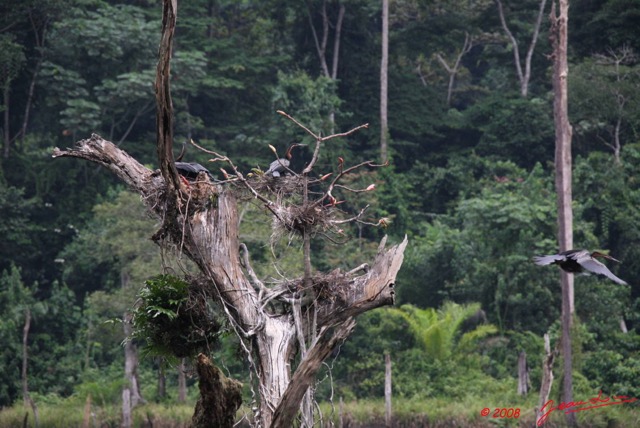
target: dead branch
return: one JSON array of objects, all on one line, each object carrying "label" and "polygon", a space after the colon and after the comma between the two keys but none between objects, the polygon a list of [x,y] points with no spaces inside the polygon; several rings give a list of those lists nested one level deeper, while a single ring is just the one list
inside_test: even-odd
[{"label": "dead branch", "polygon": [[323,196],[317,199],[314,205],[317,206],[324,202],[328,198],[331,204],[335,205],[336,201],[332,194],[332,190],[336,187],[338,181],[345,175],[353,171],[363,167],[368,166],[373,168],[377,168],[387,166],[388,162],[383,163],[385,164],[377,164],[372,161],[366,161],[359,164],[350,167],[346,169],[342,170],[341,166],[338,173],[334,178],[328,187],[328,189],[324,192]]},{"label": "dead branch", "polygon": [[53,149],[52,158],[65,157],[73,157],[88,160],[99,164],[111,171],[130,188],[137,193],[141,194],[148,206],[155,207],[164,182],[160,175],[147,168],[111,142],[104,139],[99,134],[92,134],[89,139],[81,140],[76,143],[75,147],[62,150],[57,147]]},{"label": "dead branch", "polygon": [[365,212],[370,206],[371,205],[367,205],[363,208],[362,208],[358,214],[350,218],[345,219],[341,220],[333,220],[332,223],[335,224],[342,224],[349,223],[357,221],[363,216]]},{"label": "dead branch", "polygon": [[539,36],[539,32],[546,3],[546,0],[541,0],[536,21],[534,27],[534,31],[530,42],[525,60],[525,70],[523,73],[520,57],[520,52],[517,40],[510,30],[506,21],[503,6],[501,0],[495,0],[498,8],[499,18],[504,31],[513,46],[514,61],[519,82],[522,96],[526,97],[528,93],[528,87],[531,71],[531,63],[533,52]]},{"label": "dead branch", "polygon": [[243,257],[242,257],[241,261],[251,280],[254,285],[259,289],[260,293],[260,298],[267,290],[264,284],[257,276],[250,263],[249,258],[249,253],[247,248],[245,244],[241,243],[240,245],[242,252]]},{"label": "dead branch", "polygon": [[166,182],[168,200],[170,204],[177,199],[177,191],[180,187],[180,180],[173,159],[173,109],[170,88],[170,66],[173,38],[176,24],[177,0],[164,0],[163,5],[163,12],[162,33],[159,51],[159,58],[156,73],[155,87],[157,111],[156,116],[157,139],[156,144],[160,170]]},{"label": "dead branch", "polygon": [[297,412],[299,403],[313,380],[322,363],[333,351],[338,346],[350,335],[355,327],[356,323],[352,317],[335,324],[335,328],[324,327],[320,332],[316,340],[307,353],[307,357],[301,363],[296,370],[287,389],[283,395],[279,405],[275,410],[271,428],[289,427],[291,421]]},{"label": "dead branch", "polygon": [[364,128],[368,128],[368,123],[360,125],[348,131],[342,133],[332,134],[328,136],[323,137],[313,132],[297,120],[287,113],[281,110],[277,110],[277,113],[287,118],[293,122],[314,138],[316,140],[316,144],[312,158],[310,162],[305,168],[302,173],[303,175],[307,175],[312,169],[317,161],[321,143],[328,140],[335,138],[344,137],[351,135],[359,130]]}]

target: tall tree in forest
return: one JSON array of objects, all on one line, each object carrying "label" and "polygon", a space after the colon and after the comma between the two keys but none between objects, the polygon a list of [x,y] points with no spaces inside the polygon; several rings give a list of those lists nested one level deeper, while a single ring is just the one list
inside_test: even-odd
[{"label": "tall tree in forest", "polygon": [[520,92],[523,97],[527,97],[529,88],[529,83],[531,76],[531,66],[533,54],[538,39],[546,2],[546,0],[540,0],[538,12],[533,28],[533,32],[531,38],[524,61],[524,72],[522,61],[520,57],[520,49],[516,38],[510,29],[506,19],[503,4],[501,0],[495,0],[497,5],[499,17],[502,27],[510,42],[514,57],[514,62],[520,86]]},{"label": "tall tree in forest", "polygon": [[[39,414],[37,405],[30,393],[28,380],[29,364],[29,338],[33,317],[43,315],[47,309],[47,305],[43,302],[35,300],[35,289],[25,286],[22,280],[20,269],[13,265],[9,271],[4,271],[0,277],[0,307],[4,307],[5,311],[4,322],[4,328],[15,328],[21,325],[21,352],[22,356],[21,375],[21,383],[24,405],[32,408],[36,426],[39,424]],[[11,356],[15,359],[15,353]],[[7,336],[2,339],[9,339]]]},{"label": "tall tree in forest", "polygon": [[620,166],[623,141],[633,141],[638,124],[638,115],[640,104],[637,94],[640,89],[640,72],[639,57],[633,49],[625,45],[618,49],[610,49],[605,53],[597,54],[574,67],[570,81],[570,90],[574,96],[571,105],[571,113],[575,123],[579,124],[576,134],[599,140],[613,152],[615,162]]},{"label": "tall tree in forest", "polygon": [[[381,166],[369,161],[348,167],[340,156],[334,172],[315,171],[319,151],[329,139],[347,136],[366,125],[359,126],[347,132],[322,137],[314,133],[285,113],[281,114],[301,127],[316,140],[313,157],[300,173],[295,173],[284,160],[277,161],[283,172],[280,177],[273,177],[259,170],[246,178],[229,157],[204,149],[231,170],[222,181],[212,181],[207,174],[200,174],[196,181],[188,182],[178,174],[173,158],[173,111],[170,87],[170,62],[177,10],[177,0],[164,0],[163,5],[163,26],[156,77],[157,129],[157,155],[161,171],[150,170],[110,142],[95,134],[68,150],[54,149],[54,157],[68,156],[86,159],[103,165],[140,195],[151,212],[161,219],[162,225],[153,238],[159,245],[177,249],[191,259],[199,269],[201,275],[186,279],[203,300],[213,299],[220,305],[232,329],[238,335],[255,379],[260,402],[255,406],[254,423],[264,427],[290,427],[323,362],[352,331],[355,325],[354,317],[373,308],[393,303],[395,278],[401,266],[407,241],[386,249],[386,238],[381,241],[375,260],[346,272],[336,269],[326,274],[313,271],[310,240],[316,236],[328,236],[334,240],[346,232],[342,229],[352,222],[370,223],[363,220],[365,208],[346,218],[335,207],[347,198],[374,189],[373,185],[362,189],[344,186],[339,182],[345,175],[360,169]],[[297,279],[285,279],[269,288],[255,275],[246,246],[239,242],[238,198],[246,198],[260,203],[273,218],[273,234],[296,236],[303,242],[303,274]],[[231,426],[239,402],[238,384],[225,380],[207,357],[200,353],[196,362],[201,394],[193,420],[194,426]],[[313,422],[303,417],[302,424],[309,427]]]},{"label": "tall tree in forest", "polygon": [[380,121],[381,125],[380,134],[380,144],[381,160],[384,164],[388,159],[388,136],[389,132],[388,125],[388,64],[389,24],[389,0],[382,0],[382,48],[380,72]]},{"label": "tall tree in forest", "polygon": [[[322,0],[322,7],[321,11],[322,23],[322,31],[319,38],[313,20],[309,4],[308,11],[309,21],[317,53],[320,63],[323,75],[333,81],[337,81],[340,48],[342,27],[345,13],[345,4],[338,0],[339,10],[335,23],[330,22],[330,18],[327,11],[327,0]],[[327,60],[328,51],[327,51],[330,32],[330,28],[334,29],[332,54],[331,63],[331,69],[329,69],[329,64]],[[330,112],[330,123],[333,125],[335,121],[335,112]]]},{"label": "tall tree in forest", "polygon": [[[560,0],[558,10],[554,1],[552,5],[550,38],[553,48],[552,58],[553,62],[554,117],[556,141],[555,164],[557,201],[558,205],[558,239],[560,251],[565,251],[573,248],[572,176],[572,164],[571,147],[572,129],[568,115],[568,67],[567,54],[568,18],[569,0]],[[574,305],[573,275],[561,270],[562,308],[562,350],[564,362],[563,402],[571,402],[573,393],[572,384],[572,366],[571,328]],[[576,426],[575,414],[570,412],[566,416],[569,426]]]},{"label": "tall tree in forest", "polygon": [[447,96],[447,106],[451,105],[452,96],[455,84],[456,78],[461,70],[461,62],[463,57],[470,52],[473,47],[474,43],[473,37],[467,32],[465,32],[465,37],[462,48],[459,49],[455,54],[454,60],[450,63],[438,52],[435,56],[446,71],[448,75]]},{"label": "tall tree in forest", "polygon": [[10,146],[13,139],[10,128],[10,104],[10,98],[12,82],[18,75],[26,59],[21,46],[14,42],[11,36],[2,34],[0,37],[0,89],[2,92],[3,101],[1,110],[3,110],[2,132],[3,142],[3,157],[8,158],[10,151]]},{"label": "tall tree in forest", "polygon": [[[345,13],[345,5],[339,0],[339,10],[335,23],[330,22],[330,18],[327,9],[327,0],[322,0],[322,7],[321,11],[322,23],[322,31],[319,37],[314,24],[310,8],[308,13],[310,25],[317,53],[320,63],[323,75],[334,80],[337,78],[341,36],[341,31]],[[328,51],[327,51],[330,32],[330,28],[334,28],[333,46],[332,50],[331,69],[327,60]]]}]

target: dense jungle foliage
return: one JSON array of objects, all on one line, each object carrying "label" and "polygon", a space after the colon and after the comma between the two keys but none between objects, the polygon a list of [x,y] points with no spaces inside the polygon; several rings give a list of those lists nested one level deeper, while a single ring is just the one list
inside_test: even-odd
[{"label": "dense jungle foliage", "polygon": [[[494,1],[395,0],[390,7],[389,112],[390,166],[353,177],[354,182],[377,184],[365,197],[371,223],[385,217],[388,226],[345,229],[349,242],[339,245],[319,237],[312,243],[316,269],[351,268],[369,259],[384,233],[397,242],[407,233],[410,240],[397,284],[397,307],[376,310],[360,318],[356,331],[333,360],[317,387],[324,400],[376,401],[384,395],[384,352],[390,352],[394,365],[394,396],[404,403],[445,398],[467,403],[474,415],[484,406],[513,406],[524,401],[516,395],[517,355],[525,350],[530,370],[532,404],[539,388],[544,334],[550,332],[553,347],[559,339],[560,292],[558,270],[531,264],[532,255],[556,253],[556,199],[554,185],[554,136],[547,1],[524,96],[513,55],[516,49],[523,67],[541,2],[503,0],[505,19],[517,45],[506,36]],[[163,266],[183,263],[160,251],[150,240],[158,221],[147,216],[141,202],[105,171],[83,160],[51,159],[51,151],[98,132],[150,167],[156,164],[154,74],[161,23],[159,0],[3,0],[0,4],[0,74],[1,102],[0,206],[0,408],[22,400],[20,361],[25,310],[30,308],[32,323],[28,340],[29,388],[36,402],[53,404],[76,397],[81,407],[87,394],[103,406],[118,405],[123,379],[123,327],[115,320],[132,307],[146,280],[163,273]],[[230,157],[242,170],[265,169],[273,159],[269,143],[282,152],[293,142],[308,142],[305,133],[274,112],[284,110],[323,135],[369,122],[368,130],[328,142],[319,165],[334,165],[340,155],[349,164],[380,157],[380,1],[180,0],[172,72],[176,146],[189,139]],[[609,267],[631,285],[623,287],[601,278],[578,276],[575,281],[575,396],[587,398],[602,392],[640,397],[640,73],[640,2],[623,0],[572,0],[570,11],[570,118],[573,123],[575,247],[606,249],[623,263]],[[242,240],[251,249],[257,271],[268,282],[275,269],[291,276],[301,271],[299,244],[270,246],[270,219],[249,202],[243,209]],[[142,394],[147,401],[176,402],[175,364],[148,357],[140,364]],[[251,401],[244,356],[231,333],[223,333],[208,350],[229,374],[245,383],[245,402]],[[300,169],[312,154],[308,146],[297,152],[291,167]],[[207,165],[209,156],[190,148],[184,159]],[[167,374],[167,393],[161,397],[156,386],[159,369]],[[345,9],[338,46],[334,43],[341,6]],[[342,209],[355,213],[363,206],[346,202]],[[195,378],[188,379],[190,399],[196,396]],[[408,413],[431,413],[419,406],[405,408]],[[324,30],[327,34],[326,50],[320,59]],[[557,381],[551,398],[559,399]]]}]

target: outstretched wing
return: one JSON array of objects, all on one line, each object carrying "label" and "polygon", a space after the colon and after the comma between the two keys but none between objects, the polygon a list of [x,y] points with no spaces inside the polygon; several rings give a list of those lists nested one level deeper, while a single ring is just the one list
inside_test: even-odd
[{"label": "outstretched wing", "polygon": [[557,254],[553,255],[551,255],[537,256],[533,257],[533,261],[538,265],[548,265],[553,263],[565,261],[567,258],[565,255]]},{"label": "outstretched wing", "polygon": [[603,275],[607,277],[617,283],[623,285],[628,284],[623,280],[614,275],[605,265],[598,261],[592,258],[587,259],[579,260],[579,262],[583,267],[586,270],[596,274]]}]

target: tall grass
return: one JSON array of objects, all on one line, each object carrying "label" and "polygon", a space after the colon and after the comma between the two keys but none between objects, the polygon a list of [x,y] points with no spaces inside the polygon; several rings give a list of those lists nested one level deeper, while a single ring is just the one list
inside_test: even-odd
[{"label": "tall grass", "polygon": [[[184,428],[189,427],[194,408],[193,404],[164,404],[148,403],[136,407],[133,411],[133,423],[135,427],[152,426],[156,428]],[[44,403],[38,405],[40,423],[38,428],[67,428],[82,427],[85,414],[85,405],[77,400],[63,400],[60,404]],[[122,419],[121,407],[113,405],[100,406],[92,405],[89,416],[89,427],[120,427]],[[35,427],[35,422],[32,410],[19,403],[9,408],[5,408],[0,411],[0,427],[5,428],[22,427],[25,415],[28,414],[28,427]]]},{"label": "tall grass", "polygon": [[[459,399],[440,397],[416,399],[393,397],[393,426],[434,428],[455,426],[472,428],[505,427],[532,427],[535,423],[535,408],[538,395],[534,393],[524,398],[514,394],[501,395],[489,394],[484,397],[470,396]],[[330,420],[338,427],[341,420],[353,427],[383,427],[385,418],[383,399],[371,399],[345,402],[321,403],[320,408],[325,427]],[[193,403],[179,405],[148,403],[134,408],[133,419],[134,427],[175,428],[189,427],[194,407]],[[82,427],[85,414],[85,402],[75,397],[63,399],[52,396],[42,397],[38,405],[41,428],[65,428]],[[640,402],[583,411],[576,414],[581,428],[612,427],[640,427]],[[120,427],[122,419],[120,407],[115,405],[92,405],[89,417],[89,427]],[[20,404],[0,410],[0,428],[23,427],[24,415],[28,414],[28,427],[35,427],[32,410]],[[519,418],[493,418],[494,411],[501,408],[520,408]],[[563,411],[554,411],[545,427],[558,428],[566,426]],[[481,412],[485,407],[490,409],[489,416],[481,416]],[[238,419],[250,412],[245,408],[238,413]]]}]

